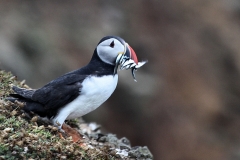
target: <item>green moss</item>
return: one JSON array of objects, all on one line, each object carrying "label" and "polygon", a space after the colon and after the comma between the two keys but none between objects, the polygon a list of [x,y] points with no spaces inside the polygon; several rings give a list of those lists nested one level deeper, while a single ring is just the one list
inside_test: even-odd
[{"label": "green moss", "polygon": [[8,147],[5,145],[0,143],[0,155],[2,155],[6,154],[7,150],[8,152]]},{"label": "green moss", "polygon": [[0,116],[0,123],[4,123],[3,122],[5,119],[5,117],[1,115]]}]

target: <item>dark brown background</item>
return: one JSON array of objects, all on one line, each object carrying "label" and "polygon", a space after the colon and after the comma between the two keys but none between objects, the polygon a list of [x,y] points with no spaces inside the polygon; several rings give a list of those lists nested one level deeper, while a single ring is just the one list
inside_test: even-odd
[{"label": "dark brown background", "polygon": [[140,60],[148,59],[149,63],[140,69],[136,74],[138,82],[134,82],[129,71],[121,71],[119,84],[114,94],[103,106],[84,117],[88,121],[95,121],[101,124],[106,131],[115,133],[120,137],[125,136],[129,138],[133,145],[147,145],[157,160],[235,160],[240,159],[240,50],[240,2],[236,0],[135,0],[113,1],[109,0],[89,1],[23,1],[6,1],[0,0],[0,68],[11,71],[21,79],[26,79],[27,84],[34,89],[40,87],[49,81],[67,72],[78,68],[88,63],[99,40],[105,35],[117,35],[123,37],[135,50]]}]

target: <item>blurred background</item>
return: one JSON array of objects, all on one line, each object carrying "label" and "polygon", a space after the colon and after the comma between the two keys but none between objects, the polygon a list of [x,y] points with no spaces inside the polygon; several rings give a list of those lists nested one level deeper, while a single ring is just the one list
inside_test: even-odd
[{"label": "blurred background", "polygon": [[92,1],[49,1],[45,0],[35,1],[24,0],[20,1],[6,1],[0,0],[0,68],[9,71],[18,76],[19,81],[25,79],[27,84],[34,89],[42,86],[51,80],[65,73],[83,66],[88,63],[97,44],[101,38],[107,35],[118,35],[127,41],[136,52],[140,61],[148,59],[148,63],[136,72],[137,83],[133,81],[130,71],[121,71],[118,87],[110,99],[95,111],[83,117],[88,122],[94,121],[102,125],[105,131],[115,133],[119,138],[125,136],[130,139],[133,146],[140,145],[148,145],[156,160],[240,160],[240,0],[234,0],[145,0],[119,1],[104,0]]}]

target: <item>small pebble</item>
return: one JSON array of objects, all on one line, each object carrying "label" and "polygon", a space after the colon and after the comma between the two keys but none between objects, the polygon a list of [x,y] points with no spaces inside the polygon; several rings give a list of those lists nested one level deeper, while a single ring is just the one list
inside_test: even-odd
[{"label": "small pebble", "polygon": [[23,141],[19,141],[16,143],[18,146],[22,146],[23,145]]},{"label": "small pebble", "polygon": [[7,133],[9,133],[14,129],[12,128],[6,128],[3,130]]}]

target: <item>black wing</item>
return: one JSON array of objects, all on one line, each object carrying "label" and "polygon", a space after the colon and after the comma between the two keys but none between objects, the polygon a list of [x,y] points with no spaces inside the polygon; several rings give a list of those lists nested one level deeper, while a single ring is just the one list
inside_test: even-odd
[{"label": "black wing", "polygon": [[36,90],[32,96],[32,100],[37,102],[43,104],[44,108],[48,110],[49,109],[54,109],[52,110],[58,109],[62,107],[72,101],[78,96],[80,95],[81,90],[82,86],[82,82],[87,76],[88,75],[70,74],[66,74],[52,81],[38,90]]}]

